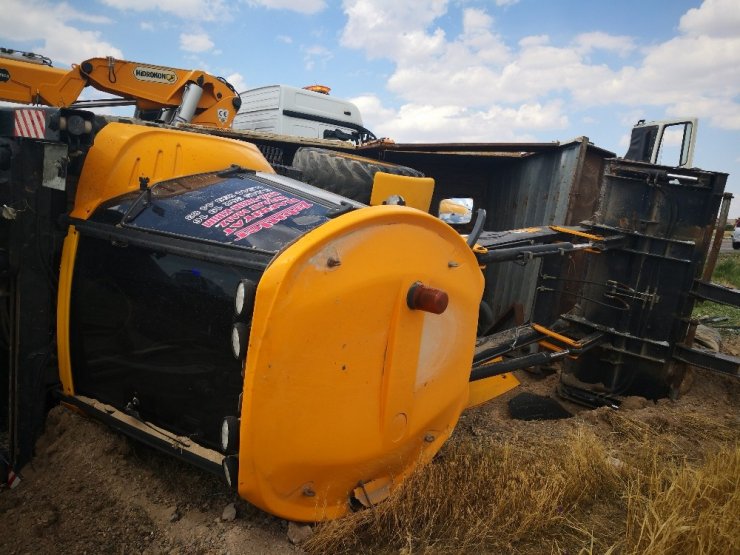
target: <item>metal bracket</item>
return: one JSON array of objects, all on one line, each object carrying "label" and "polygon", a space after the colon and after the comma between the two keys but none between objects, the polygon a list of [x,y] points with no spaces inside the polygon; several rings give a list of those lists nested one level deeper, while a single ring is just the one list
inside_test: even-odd
[{"label": "metal bracket", "polygon": [[682,344],[678,344],[673,358],[680,361],[709,370],[738,378],[740,378],[740,358],[712,351],[706,351],[692,348]]},{"label": "metal bracket", "polygon": [[695,280],[691,294],[698,298],[715,302],[731,306],[740,307],[740,290],[738,289],[727,287],[711,282],[700,280]]}]

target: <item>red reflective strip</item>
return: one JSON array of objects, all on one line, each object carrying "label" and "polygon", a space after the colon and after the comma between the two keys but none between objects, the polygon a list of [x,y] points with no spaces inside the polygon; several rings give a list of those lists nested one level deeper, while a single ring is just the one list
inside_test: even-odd
[{"label": "red reflective strip", "polygon": [[16,136],[24,137],[28,135],[24,123],[22,115],[22,111],[15,111],[15,130]]},{"label": "red reflective strip", "polygon": [[18,135],[24,137],[30,137],[30,131],[27,126],[27,122],[26,122],[24,113],[23,109],[16,112],[16,122],[19,128],[19,132]]},{"label": "red reflective strip", "polygon": [[15,110],[15,123],[14,130],[16,136],[43,139],[45,136],[45,119],[43,111],[39,110]]},{"label": "red reflective strip", "polygon": [[36,133],[37,138],[44,138],[45,134],[45,120],[43,112],[38,110],[36,111],[29,111],[29,115],[33,125],[34,125],[37,135]]},{"label": "red reflective strip", "polygon": [[25,131],[25,136],[30,137],[35,137],[35,130],[33,127],[33,123],[27,111],[23,110],[20,114],[24,131]]},{"label": "red reflective strip", "polygon": [[33,119],[31,115],[28,111],[22,111],[22,118],[24,122],[24,125],[27,130],[29,137],[36,137],[36,128],[35,130]]},{"label": "red reflective strip", "polygon": [[10,489],[14,489],[16,487],[20,484],[21,480],[18,476],[14,471],[10,470],[8,474],[8,478],[7,483]]}]

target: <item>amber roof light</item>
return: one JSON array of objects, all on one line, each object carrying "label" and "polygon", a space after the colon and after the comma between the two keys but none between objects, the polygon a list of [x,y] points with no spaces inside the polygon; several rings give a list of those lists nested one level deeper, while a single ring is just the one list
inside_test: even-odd
[{"label": "amber roof light", "polygon": [[330,93],[331,89],[330,87],[324,85],[320,85],[316,84],[317,85],[311,85],[303,87],[306,90],[328,95]]}]

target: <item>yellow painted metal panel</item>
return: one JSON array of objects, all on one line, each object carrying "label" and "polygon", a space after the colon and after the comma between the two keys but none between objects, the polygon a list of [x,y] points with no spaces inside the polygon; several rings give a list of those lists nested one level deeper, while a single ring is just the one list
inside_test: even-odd
[{"label": "yellow painted metal panel", "polygon": [[435,183],[433,178],[413,177],[396,175],[383,172],[377,172],[374,177],[370,205],[380,205],[388,198],[393,195],[398,195],[402,196],[408,206],[427,212],[429,211]]},{"label": "yellow painted metal panel", "polygon": [[470,390],[467,408],[479,405],[495,398],[517,387],[520,383],[518,379],[512,373],[508,373],[476,381],[470,383]]},{"label": "yellow painted metal panel", "polygon": [[275,173],[255,145],[246,142],[202,134],[197,134],[163,128],[112,122],[97,133],[94,144],[89,150],[79,182],[72,217],[86,219],[103,201],[139,189],[139,177],[148,177],[151,185],[159,181],[182,176],[225,169],[234,164],[257,171]]},{"label": "yellow painted metal panel", "polygon": [[74,387],[72,375],[70,351],[70,332],[69,328],[70,320],[71,287],[73,275],[75,258],[79,239],[79,235],[74,226],[70,226],[63,245],[59,281],[57,307],[57,342],[59,374],[63,390],[66,395],[74,395]]},{"label": "yellow painted metal panel", "polygon": [[[420,211],[394,205],[362,208],[331,221],[298,240],[275,259],[259,283],[247,358],[241,419],[238,488],[243,497],[269,512],[292,520],[311,521],[340,517],[349,509],[349,496],[361,483],[394,485],[418,464],[428,461],[447,439],[468,399],[468,382],[476,334],[476,317],[484,283],[475,258],[463,239],[444,223]],[[409,309],[405,302],[408,289],[417,281],[448,293],[449,307],[440,315]]]}]

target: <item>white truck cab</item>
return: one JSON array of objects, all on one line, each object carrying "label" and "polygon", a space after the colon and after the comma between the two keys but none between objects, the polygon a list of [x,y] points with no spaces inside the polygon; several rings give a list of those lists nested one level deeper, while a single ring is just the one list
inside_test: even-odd
[{"label": "white truck cab", "polygon": [[697,118],[683,118],[679,119],[652,121],[648,122],[641,120],[633,127],[628,151],[624,158],[633,160],[674,167],[693,167],[693,162],[698,122]]},{"label": "white truck cab", "polygon": [[363,127],[362,117],[357,106],[349,101],[329,96],[329,87],[317,85],[304,88],[298,88],[285,85],[271,85],[252,89],[239,93],[243,103],[231,127],[236,130],[249,130],[286,135],[312,138],[348,140],[359,143],[374,139],[374,135]]}]

